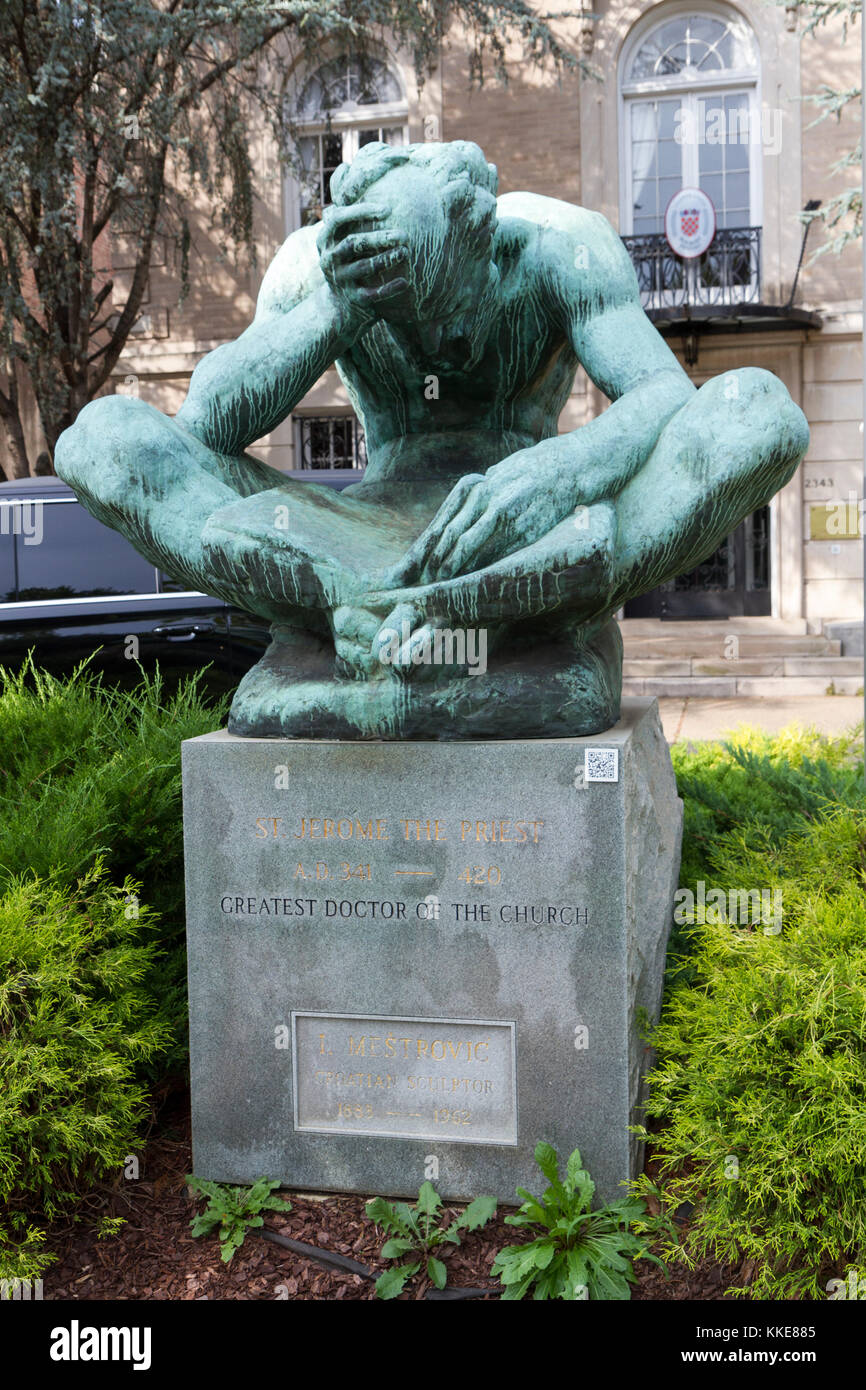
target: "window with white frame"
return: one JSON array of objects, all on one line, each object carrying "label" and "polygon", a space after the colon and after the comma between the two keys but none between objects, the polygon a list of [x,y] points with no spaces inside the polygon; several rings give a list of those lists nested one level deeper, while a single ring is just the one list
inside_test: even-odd
[{"label": "window with white frame", "polygon": [[718,5],[699,10],[664,6],[667,16],[637,31],[624,50],[620,71],[622,150],[621,232],[626,236],[662,233],[665,211],[672,196],[683,187],[701,187],[715,204],[718,228],[759,227],[761,125],[758,52],[753,33],[743,19]]},{"label": "window with white frame", "polygon": [[291,190],[287,211],[290,227],[304,226],[319,221],[330,200],[330,178],[340,162],[349,162],[363,145],[376,141],[397,145],[408,143],[407,104],[399,80],[383,60],[372,56],[343,54],[322,65],[305,81],[294,103],[293,124],[296,132],[298,175]]},{"label": "window with white frame", "polygon": [[366,447],[363,427],[355,415],[298,416],[294,417],[296,449],[296,468],[303,470],[364,469],[366,465]]}]

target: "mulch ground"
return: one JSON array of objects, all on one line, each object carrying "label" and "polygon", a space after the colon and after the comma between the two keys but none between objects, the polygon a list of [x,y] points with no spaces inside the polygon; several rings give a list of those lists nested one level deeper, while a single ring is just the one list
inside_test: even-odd
[{"label": "mulch ground", "polygon": [[[52,1229],[48,1244],[60,1258],[44,1273],[45,1300],[374,1300],[373,1279],[328,1267],[250,1232],[229,1265],[222,1263],[217,1236],[192,1238],[189,1220],[203,1205],[190,1194],[185,1180],[191,1169],[188,1095],[175,1095],[163,1108],[143,1158],[138,1180],[120,1180],[115,1188],[103,1187],[90,1197],[82,1223]],[[365,1198],[357,1195],[321,1196],[291,1192],[291,1212],[264,1212],[266,1227],[293,1240],[346,1256],[371,1268],[376,1277],[390,1264],[378,1259],[384,1236],[364,1214]],[[499,1299],[502,1286],[488,1274],[497,1251],[505,1244],[523,1243],[530,1236],[504,1224],[504,1211],[480,1231],[464,1236],[461,1247],[446,1246],[436,1253],[448,1267],[448,1290],[489,1289],[484,1298]],[[638,1300],[721,1300],[727,1287],[743,1283],[741,1270],[706,1261],[690,1272],[672,1265],[668,1277],[649,1261],[640,1261],[632,1297]],[[118,1233],[97,1240],[95,1226],[101,1217],[122,1217],[126,1221]],[[417,1280],[399,1296],[405,1300],[423,1298],[430,1287]],[[447,1211],[448,1221],[460,1209]]]}]

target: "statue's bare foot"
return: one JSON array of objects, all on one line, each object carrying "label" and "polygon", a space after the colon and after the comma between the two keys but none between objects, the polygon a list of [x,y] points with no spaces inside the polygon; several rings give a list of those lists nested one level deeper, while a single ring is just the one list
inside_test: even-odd
[{"label": "statue's bare foot", "polygon": [[436,644],[435,635],[440,625],[428,618],[420,605],[403,603],[394,608],[386,617],[384,608],[377,611],[362,606],[346,605],[337,608],[331,616],[336,655],[335,674],[342,679],[365,680],[390,677],[400,680],[428,680],[433,672],[433,655],[444,646],[441,639]]},{"label": "statue's bare foot", "polygon": [[452,618],[428,613],[421,604],[405,602],[394,607],[377,631],[373,644],[373,651],[381,667],[401,680],[415,683],[432,680],[447,681],[454,677],[480,673],[486,670],[489,641],[493,634],[486,628],[469,630],[461,626]]},{"label": "statue's bare foot", "polygon": [[338,677],[353,680],[368,680],[382,674],[381,668],[374,649],[374,640],[382,624],[382,612],[377,613],[361,606],[343,605],[333,611],[331,619],[336,654],[335,673]]}]

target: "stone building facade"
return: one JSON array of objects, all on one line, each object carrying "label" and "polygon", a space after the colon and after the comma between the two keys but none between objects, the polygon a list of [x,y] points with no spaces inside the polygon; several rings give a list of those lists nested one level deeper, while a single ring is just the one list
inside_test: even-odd
[{"label": "stone building facade", "polygon": [[[762,614],[820,631],[825,621],[862,616],[862,549],[858,526],[862,481],[862,295],[859,247],[809,260],[826,233],[814,226],[801,264],[804,226],[798,215],[809,200],[827,202],[854,177],[831,168],[857,142],[855,112],[815,125],[816,108],[806,99],[824,83],[843,89],[859,82],[859,33],[844,39],[839,25],[801,36],[797,7],[758,1],[595,0],[595,8],[559,27],[598,75],[557,79],[515,62],[508,89],[491,82],[473,91],[462,45],[446,44],[436,71],[418,93],[410,58],[386,46],[365,76],[342,53],[324,53],[316,71],[285,68],[287,92],[297,111],[305,173],[300,180],[284,172],[266,131],[252,132],[260,194],[255,232],[259,272],[238,272],[216,261],[204,210],[197,222],[193,293],[178,309],[176,280],[167,265],[152,267],[148,305],[119,367],[117,389],[132,389],[167,413],[180,407],[193,366],[205,352],[242,331],[252,317],[260,275],[288,232],[320,213],[329,170],[367,140],[474,139],[499,169],[501,192],[524,188],[601,210],[627,241],[642,285],[645,307],[697,384],[730,368],[752,365],[775,371],[804,410],[812,430],[810,451],[794,480],[697,572],[638,602],[637,615],[693,617]],[[350,468],[363,463],[363,436],[335,371],[329,371],[298,406],[292,418],[250,450],[281,469]],[[668,249],[664,225],[667,202],[682,187],[702,187],[714,204],[717,232],[708,252],[689,269]],[[574,429],[606,407],[602,394],[580,372],[559,428]]]}]

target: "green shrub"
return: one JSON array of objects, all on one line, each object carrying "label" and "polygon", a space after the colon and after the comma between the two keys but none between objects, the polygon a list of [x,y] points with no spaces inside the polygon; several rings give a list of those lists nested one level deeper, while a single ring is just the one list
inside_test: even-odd
[{"label": "green shrub", "polygon": [[[783,915],[781,932],[728,923],[691,926],[691,976],[675,982],[652,1040],[659,1058],[651,1077],[647,1114],[667,1122],[656,1142],[669,1203],[694,1202],[696,1209],[684,1251],[687,1259],[707,1252],[726,1262],[744,1257],[755,1263],[750,1293],[763,1298],[823,1297],[828,1271],[846,1264],[866,1270],[866,902],[866,809],[840,805],[813,813],[784,838],[778,825],[729,833],[713,859],[712,882],[747,886],[770,883],[782,892]],[[830,766],[813,780],[838,778],[842,792],[856,799],[844,769]],[[755,800],[767,797],[766,788],[756,789]]]},{"label": "green shrub", "polygon": [[186,1018],[180,741],[212,730],[225,720],[223,706],[210,706],[201,695],[197,676],[166,697],[159,675],[142,677],[141,685],[127,692],[104,685],[83,666],[71,678],[59,679],[28,666],[14,673],[0,669],[0,886],[26,871],[72,885],[101,859],[110,878],[120,884],[129,875],[142,884],[143,899],[158,915],[162,954],[152,963],[148,983],[165,1016],[173,1020],[176,1047],[162,1060],[165,1067],[184,1065]]},{"label": "green shrub", "polygon": [[149,912],[141,906],[131,916],[129,900],[138,890],[132,879],[119,886],[109,884],[99,863],[73,887],[54,879],[21,878],[8,881],[0,897],[0,1196],[8,1225],[0,1235],[0,1262],[8,1277],[33,1277],[38,1272],[40,1236],[26,1216],[37,1204],[49,1218],[68,1207],[92,1180],[119,1170],[138,1137],[140,1125],[148,1110],[146,1090],[135,1074],[141,1063],[156,1057],[171,1038],[168,1020],[159,1016],[144,982],[156,953]]},{"label": "green shrub", "polygon": [[[740,885],[724,883],[732,845],[744,839],[769,851],[788,842],[793,836],[807,833],[814,819],[833,806],[865,807],[862,733],[855,729],[850,735],[833,738],[795,727],[773,736],[751,729],[741,729],[729,741],[694,745],[676,744],[671,749],[678,789],[684,803],[683,845],[679,884],[695,893],[698,881],[724,888]],[[680,973],[690,974],[691,934],[675,921],[668,945],[667,980]],[[769,887],[765,870],[750,886]]]},{"label": "green shrub", "polygon": [[861,807],[866,803],[864,788],[862,729],[836,739],[795,727],[772,736],[750,729],[741,729],[729,741],[695,745],[677,744],[670,748],[680,794],[684,801],[684,835],[680,883],[692,887],[697,879],[709,877],[719,839],[732,831],[750,830],[761,834],[763,840],[779,846],[794,832],[806,830],[808,823],[833,803]]},{"label": "green shrub", "polygon": [[32,1284],[41,1279],[46,1268],[55,1261],[55,1256],[45,1248],[46,1232],[42,1228],[30,1224],[17,1212],[5,1229],[0,1222],[0,1281],[13,1288],[0,1286],[0,1297],[14,1298],[14,1280]]}]

